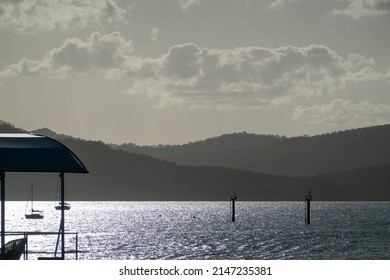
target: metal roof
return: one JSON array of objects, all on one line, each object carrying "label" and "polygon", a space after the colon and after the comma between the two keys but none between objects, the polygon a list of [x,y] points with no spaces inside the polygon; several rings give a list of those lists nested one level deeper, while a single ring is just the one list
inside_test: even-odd
[{"label": "metal roof", "polygon": [[51,138],[42,135],[21,133],[20,134],[0,133],[0,171],[9,172],[52,172],[75,173],[88,173],[88,171],[78,157],[68,148],[59,142]]}]

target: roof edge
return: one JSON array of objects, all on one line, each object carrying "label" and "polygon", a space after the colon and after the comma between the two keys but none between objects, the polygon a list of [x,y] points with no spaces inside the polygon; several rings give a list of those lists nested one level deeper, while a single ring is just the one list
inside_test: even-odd
[{"label": "roof edge", "polygon": [[45,135],[33,133],[29,133],[27,134],[32,135],[44,137],[49,139],[57,143],[69,152],[74,158],[77,162],[82,168],[83,170],[79,172],[71,172],[74,173],[81,173],[88,174],[89,172],[86,167],[83,163],[78,157],[75,153],[66,146],[57,140],[51,137]]}]

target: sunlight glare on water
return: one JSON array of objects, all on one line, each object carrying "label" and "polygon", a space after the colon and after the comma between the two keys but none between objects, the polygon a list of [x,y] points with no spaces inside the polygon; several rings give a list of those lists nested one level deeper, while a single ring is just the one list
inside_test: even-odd
[{"label": "sunlight glare on water", "polygon": [[[238,202],[236,204],[236,223],[231,223],[230,202],[72,202],[72,209],[66,212],[66,231],[79,232],[79,259],[269,259],[390,259],[390,202],[312,202],[312,220],[310,225],[304,225],[304,202]],[[58,231],[59,221],[59,211],[54,210],[53,202],[37,202],[45,212],[45,218],[41,220],[24,220],[24,204],[20,202],[7,202],[7,231]],[[56,236],[49,239],[35,237],[30,240],[29,248],[35,250],[52,251],[55,246]],[[69,236],[69,244],[73,241]]]}]

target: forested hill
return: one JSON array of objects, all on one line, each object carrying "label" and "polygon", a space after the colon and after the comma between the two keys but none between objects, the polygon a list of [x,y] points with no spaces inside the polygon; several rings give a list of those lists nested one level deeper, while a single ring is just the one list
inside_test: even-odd
[{"label": "forested hill", "polygon": [[[352,170],[327,173],[316,176],[319,180],[342,186],[346,189],[360,195],[357,199],[362,200],[390,200],[390,164],[381,164],[383,165],[371,166]],[[384,198],[388,196],[388,199]]]},{"label": "forested hill", "polygon": [[[319,200],[347,199],[356,199],[356,194],[332,184],[326,184],[315,178],[292,178],[281,176],[273,176],[255,172],[235,170],[222,167],[196,167],[184,166],[156,159],[149,156],[129,153],[125,151],[113,149],[108,145],[99,141],[87,141],[68,137],[58,140],[69,148],[79,157],[89,170],[89,174],[66,174],[65,178],[68,189],[68,200],[228,200],[230,195],[234,191],[238,193],[241,200],[301,200],[307,192],[309,186]],[[58,183],[58,174],[7,173],[7,198],[11,200],[23,200],[27,198],[30,183],[34,182],[34,192],[37,200],[51,200],[55,198],[56,187]],[[0,125],[0,133],[4,131]],[[17,128],[11,132],[18,132]],[[53,132],[48,133],[53,136]]]},{"label": "forested hill", "polygon": [[[88,141],[66,136],[58,140],[67,146],[79,157],[89,170],[89,174],[66,174],[65,179],[68,200],[218,200],[228,200],[231,192],[237,192],[240,200],[302,200],[310,188],[315,200],[390,200],[390,177],[384,174],[390,174],[390,165],[371,167],[367,169],[323,174],[318,176],[296,177],[273,175],[257,172],[240,170],[223,167],[189,166],[177,164],[147,156],[114,149],[110,146],[100,141]],[[7,200],[26,200],[31,182],[34,182],[34,196],[38,200],[54,200],[58,181],[58,174],[6,173],[6,188]],[[7,124],[0,124],[0,132],[26,132]],[[282,138],[274,140],[271,136],[270,141],[287,141]],[[51,131],[46,131],[52,136],[57,135]]]},{"label": "forested hill", "polygon": [[247,159],[253,158],[253,153],[259,153],[272,147],[277,144],[286,140],[288,138],[269,135],[260,135],[244,133],[233,133],[204,140],[181,145],[140,146],[133,144],[113,145],[114,148],[124,150],[133,153],[149,155],[156,158],[181,164],[202,166],[206,165],[211,166],[223,166],[227,167],[245,169],[242,164]]},{"label": "forested hill", "polygon": [[288,138],[283,136],[261,135],[242,133],[230,134],[192,143],[182,145],[154,146],[139,146],[132,144],[125,144],[114,147],[136,153],[149,155],[161,159],[182,164],[202,166],[221,166],[238,169],[255,171],[273,174],[296,176],[316,175],[321,173],[358,168],[386,163],[390,163],[390,125],[377,126],[343,131],[314,136],[304,136]]}]

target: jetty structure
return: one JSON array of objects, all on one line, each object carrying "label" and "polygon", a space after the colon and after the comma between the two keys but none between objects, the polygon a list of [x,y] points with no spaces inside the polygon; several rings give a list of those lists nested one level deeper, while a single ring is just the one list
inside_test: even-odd
[{"label": "jetty structure", "polygon": [[[0,180],[1,188],[0,192],[1,200],[1,244],[0,259],[6,259],[16,254],[11,250],[20,247],[15,245],[26,243],[19,240],[13,244],[5,244],[6,227],[5,223],[6,201],[6,173],[9,172],[50,173],[58,173],[60,178],[60,197],[61,205],[65,205],[65,173],[89,173],[87,169],[78,157],[68,148],[56,140],[46,136],[36,134],[20,133],[15,134],[11,133],[0,133]],[[58,238],[61,237],[61,257],[53,257],[57,259],[65,260],[65,210],[62,206]]]}]

